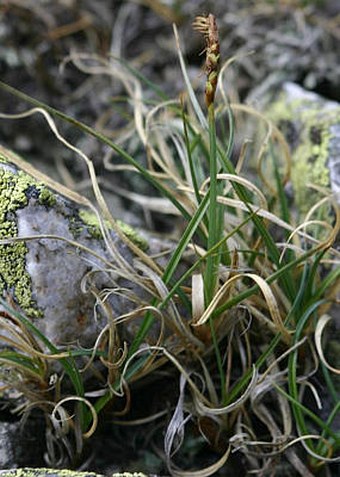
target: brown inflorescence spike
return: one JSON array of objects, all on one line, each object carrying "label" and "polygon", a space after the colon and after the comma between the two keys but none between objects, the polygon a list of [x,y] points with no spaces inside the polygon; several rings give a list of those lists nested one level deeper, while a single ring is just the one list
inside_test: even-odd
[{"label": "brown inflorescence spike", "polygon": [[215,17],[212,13],[206,17],[198,15],[193,23],[193,28],[204,35],[206,43],[206,52],[205,71],[207,78],[205,92],[205,100],[208,107],[213,103],[217,86],[218,78],[220,54],[220,47],[219,43],[218,30]]}]

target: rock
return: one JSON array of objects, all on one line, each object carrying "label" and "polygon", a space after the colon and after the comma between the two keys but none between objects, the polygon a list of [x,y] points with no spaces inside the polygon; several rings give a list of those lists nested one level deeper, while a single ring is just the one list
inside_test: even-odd
[{"label": "rock", "polygon": [[[60,470],[37,468],[38,469],[30,468],[20,468],[22,469],[8,470],[0,470],[0,477],[104,477],[102,475],[90,472],[83,472],[71,471],[66,469]],[[147,477],[147,475],[143,473],[137,472],[129,473],[131,472],[123,472],[121,473],[115,473],[110,477]]]},{"label": "rock", "polygon": [[44,420],[40,419],[36,416],[31,416],[27,421],[25,427],[20,420],[9,415],[9,413],[2,410],[0,412],[0,469],[7,468],[16,468],[22,466],[39,466],[43,465],[44,433]]},{"label": "rock", "polygon": [[[86,457],[88,449],[78,434],[79,417],[84,415],[78,403],[83,398],[98,402],[102,396],[111,398],[108,388],[109,378],[114,384],[119,378],[119,369],[116,374],[111,373],[111,363],[124,365],[123,344],[131,342],[143,319],[142,313],[129,322],[110,328],[110,341],[104,337],[96,350],[103,351],[108,346],[111,360],[96,358],[85,371],[84,365],[89,363],[84,356],[93,352],[84,348],[92,348],[100,334],[116,317],[136,309],[150,298],[149,291],[139,285],[148,267],[137,269],[137,260],[148,259],[141,254],[147,243],[134,231],[122,223],[115,231],[107,222],[106,239],[102,238],[98,220],[85,199],[61,187],[64,194],[54,192],[59,186],[0,145],[0,397],[5,405],[29,420],[31,413],[37,412],[45,425],[38,431],[30,426],[23,426],[28,435],[41,437],[42,442],[30,451],[34,458],[40,455],[40,463],[21,456],[21,450],[31,449],[18,430],[19,423],[3,422],[0,429],[0,469],[27,466],[42,465],[43,458],[51,466],[70,465]],[[18,473],[3,470],[0,475],[17,476],[77,476],[56,471],[34,471],[22,470]],[[150,236],[150,253],[161,254],[158,264],[164,265],[164,242]],[[63,360],[40,353],[56,354],[53,346],[59,351],[71,349],[70,343],[75,354]],[[156,341],[160,335],[159,322],[155,323],[147,338]],[[141,476],[145,474],[121,473],[116,476]],[[124,240],[124,234],[133,242],[133,247]],[[84,435],[90,424],[85,424],[81,430]],[[58,404],[62,414],[53,414]],[[31,323],[40,332],[32,331]],[[63,398],[69,401],[64,407]]]},{"label": "rock", "polygon": [[307,91],[296,84],[288,82],[283,85],[281,93],[269,106],[266,112],[284,134],[291,150],[292,156],[292,171],[291,178],[296,202],[302,213],[307,212],[317,201],[318,194],[308,186],[312,184],[320,187],[331,189],[336,199],[340,204],[340,104],[336,102],[327,100],[314,93]]},{"label": "rock", "polygon": [[[49,340],[56,345],[78,342],[83,346],[92,346],[100,331],[106,323],[106,318],[102,312],[95,313],[96,298],[93,291],[117,287],[118,275],[114,272],[115,258],[109,253],[101,234],[95,215],[52,190],[10,162],[14,154],[1,147],[0,152],[0,239],[22,237],[41,236],[37,239],[0,244],[0,293],[7,301],[23,311]],[[110,236],[116,249],[116,258],[131,267],[133,258],[129,249],[113,230]],[[109,302],[115,316],[127,311],[127,301],[117,295],[111,294]],[[60,238],[42,238],[41,235],[57,236]],[[130,229],[124,229],[126,234],[132,233]],[[135,237],[139,246],[144,245]]]}]

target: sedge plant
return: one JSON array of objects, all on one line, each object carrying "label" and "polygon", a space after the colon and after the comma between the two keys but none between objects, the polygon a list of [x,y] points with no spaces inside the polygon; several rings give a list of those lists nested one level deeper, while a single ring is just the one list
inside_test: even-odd
[{"label": "sedge plant", "polygon": [[[285,194],[291,166],[289,147],[279,130],[260,113],[245,105],[230,103],[224,88],[217,22],[213,14],[196,17],[194,28],[203,34],[205,43],[205,107],[201,105],[188,76],[175,28],[180,63],[188,94],[179,101],[166,97],[157,87],[121,59],[88,57],[74,54],[70,59],[86,74],[105,73],[121,81],[132,107],[127,129],[138,134],[140,149],[148,152],[145,165],[128,153],[131,134],[119,146],[103,133],[0,82],[2,89],[102,142],[157,190],[159,208],[176,216],[182,230],[170,248],[166,264],[161,264],[122,236],[135,255],[136,275],[131,270],[127,276],[148,289],[149,302],[135,296],[135,310],[121,317],[108,316],[108,328],[100,332],[92,351],[55,349],[21,313],[7,310],[6,329],[15,318],[22,332],[32,337],[23,339],[17,332],[9,343],[14,348],[1,352],[0,361],[30,375],[30,387],[46,389],[46,362],[59,361],[74,389],[66,395],[49,391],[48,401],[53,403],[52,412],[45,408],[53,422],[72,422],[64,434],[73,430],[79,452],[81,439],[89,438],[104,407],[118,396],[129,396],[127,389],[150,374],[157,375],[164,366],[179,378],[178,393],[164,411],[170,411],[173,417],[165,422],[164,460],[171,475],[209,476],[228,470],[230,454],[241,455],[244,471],[261,472],[271,468],[279,472],[285,466],[301,475],[313,475],[339,459],[340,435],[334,424],[339,411],[337,393],[339,369],[329,363],[325,352],[324,329],[331,324],[339,283],[339,254],[334,245],[340,226],[339,206],[328,191],[302,223],[296,223]],[[199,469],[192,463],[183,468],[192,429],[217,453],[216,463]],[[82,373],[77,367],[79,355],[89,360],[88,369],[101,362],[108,376],[96,391],[87,392]],[[116,227],[101,193],[91,159],[86,159],[104,235],[109,233],[105,225],[106,221]],[[243,117],[253,124],[260,145],[245,143],[235,152],[235,130]],[[103,338],[119,335],[120,329],[135,321],[134,335],[122,346],[121,341]],[[320,417],[324,392],[331,396],[329,415]],[[323,219],[312,220],[326,201],[333,213]],[[63,407],[73,397],[78,411],[71,417]],[[154,101],[144,99],[142,85],[153,91]],[[103,164],[108,174],[119,169],[108,160]],[[48,399],[27,393],[27,403]],[[131,200],[142,200],[141,194],[130,195]],[[319,239],[320,226],[328,232]],[[264,162],[268,169],[265,175],[261,172]],[[45,346],[38,350],[36,340]]]}]

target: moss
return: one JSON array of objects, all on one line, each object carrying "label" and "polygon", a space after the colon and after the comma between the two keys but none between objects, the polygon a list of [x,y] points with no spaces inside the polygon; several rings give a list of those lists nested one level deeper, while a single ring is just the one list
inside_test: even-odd
[{"label": "moss", "polygon": [[[120,220],[117,220],[117,225],[126,236],[130,240],[142,250],[144,251],[148,249],[148,244],[146,240],[138,234],[138,232],[132,227]],[[101,238],[102,236],[98,221],[96,216],[92,212],[81,210],[79,214],[80,218],[84,223],[88,227],[89,231],[94,238]],[[106,225],[110,228],[110,224],[106,221]]]},{"label": "moss", "polygon": [[[15,237],[18,235],[18,230],[16,216],[16,211],[21,208],[25,207],[31,197],[35,197],[39,203],[46,205],[53,203],[53,195],[42,184],[37,182],[22,171],[16,173],[6,168],[0,168],[0,239]],[[31,279],[25,268],[25,258],[28,251],[25,242],[18,242],[2,245],[0,245],[0,294],[10,293],[24,312],[31,317],[42,317],[42,311],[38,309],[36,304],[32,297],[31,284]],[[0,161],[5,163],[5,158],[0,155]]]}]

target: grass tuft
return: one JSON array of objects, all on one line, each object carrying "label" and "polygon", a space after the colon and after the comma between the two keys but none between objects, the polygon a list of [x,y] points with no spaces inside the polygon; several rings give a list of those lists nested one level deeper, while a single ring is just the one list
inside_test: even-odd
[{"label": "grass tuft", "polygon": [[[126,401],[125,413],[131,404],[130,391],[135,382],[146,383],[144,393],[148,393],[148,375],[160,381],[160,389],[165,381],[164,370],[179,381],[177,395],[154,413],[163,423],[165,463],[173,476],[207,476],[231,470],[231,455],[242,456],[245,472],[259,472],[265,468],[278,469],[283,457],[290,471],[302,475],[311,475],[339,460],[340,433],[334,424],[339,414],[339,368],[328,360],[325,330],[335,316],[334,306],[339,288],[339,252],[335,246],[340,227],[340,208],[328,190],[321,202],[315,205],[301,222],[297,222],[296,204],[289,204],[285,191],[292,167],[287,143],[278,129],[259,112],[247,106],[229,102],[227,93],[218,82],[220,56],[216,21],[212,14],[196,19],[195,25],[204,36],[206,44],[205,70],[206,74],[205,111],[189,80],[177,30],[175,34],[180,65],[187,90],[180,101],[168,100],[159,89],[121,59],[76,55],[68,59],[87,74],[106,74],[121,82],[126,94],[127,124],[118,145],[106,134],[1,82],[0,89],[35,107],[23,116],[42,113],[54,135],[86,165],[94,197],[92,202],[44,178],[48,186],[92,209],[97,216],[111,261],[103,261],[104,265],[143,289],[144,296],[128,296],[135,308],[121,316],[113,316],[106,304],[107,324],[97,335],[93,349],[55,347],[19,310],[2,299],[0,369],[3,392],[16,391],[18,412],[25,413],[36,407],[42,410],[48,421],[49,462],[56,464],[56,444],[63,446],[64,464],[81,460],[83,441],[94,433],[104,408],[124,396]],[[103,143],[122,161],[118,166],[106,157],[102,164],[108,176],[126,171],[149,183],[161,197],[128,193],[129,184],[121,193],[151,209],[156,199],[160,213],[176,223],[166,261],[161,261],[141,250],[119,231],[106,203],[91,158],[62,138],[53,118],[70,123],[77,129]],[[115,248],[107,223],[115,230],[136,256],[133,268]],[[216,463],[193,469],[202,442],[215,452]],[[235,145],[239,124],[253,125],[256,141]],[[104,305],[110,293],[126,293],[112,289],[98,293],[98,302]],[[318,209],[325,206],[332,210],[328,221],[319,217]],[[145,153],[146,162],[138,161],[129,150]],[[192,461],[188,464],[189,442],[195,442]],[[19,167],[28,167],[14,158]],[[20,117],[3,116],[8,121]],[[30,168],[30,173],[42,177]]]}]

